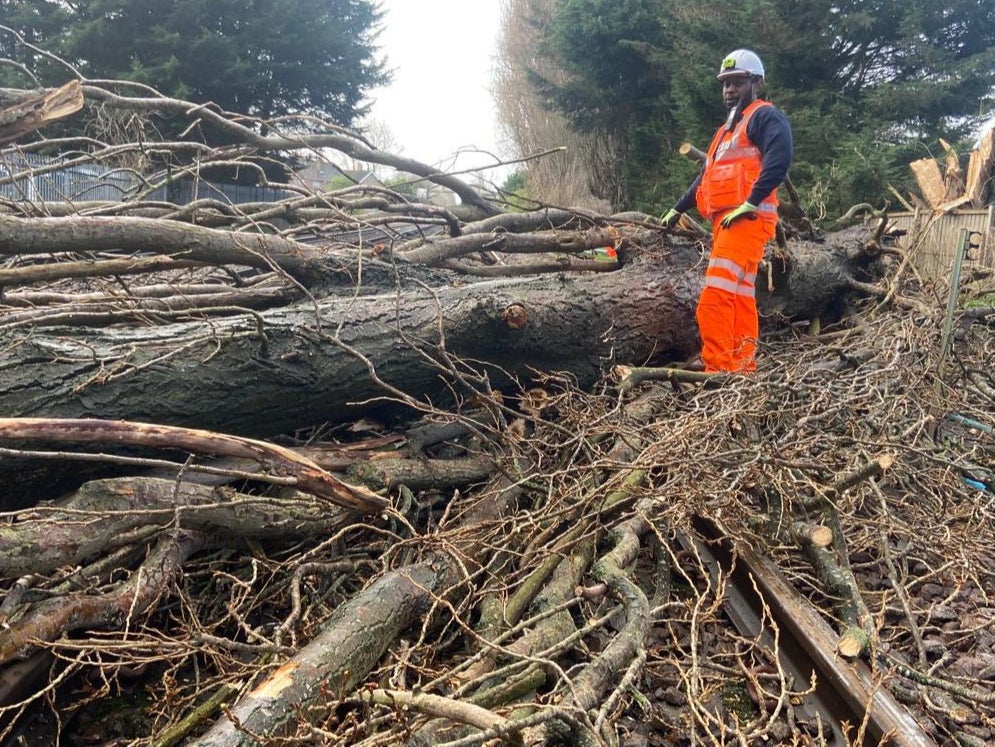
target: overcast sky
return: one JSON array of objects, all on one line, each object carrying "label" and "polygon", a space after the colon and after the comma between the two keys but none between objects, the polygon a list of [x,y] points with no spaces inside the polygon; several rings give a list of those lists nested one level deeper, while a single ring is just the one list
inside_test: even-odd
[{"label": "overcast sky", "polygon": [[497,129],[494,105],[489,89],[500,15],[500,0],[380,0],[385,13],[384,26],[379,42],[389,68],[394,71],[392,84],[388,88],[372,91],[372,118],[387,125],[401,155],[450,170],[472,168],[496,162],[494,156],[462,154],[454,165],[453,160],[457,152],[477,148],[503,157]]}]

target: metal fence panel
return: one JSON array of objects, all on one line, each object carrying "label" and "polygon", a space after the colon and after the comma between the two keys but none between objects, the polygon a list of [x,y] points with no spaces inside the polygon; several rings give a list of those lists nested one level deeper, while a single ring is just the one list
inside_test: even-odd
[{"label": "metal fence panel", "polygon": [[145,199],[153,201],[160,200],[182,205],[201,199],[210,199],[229,204],[238,204],[279,201],[291,196],[291,192],[287,190],[249,185],[210,182],[203,180],[184,180],[175,182],[166,187],[160,187],[149,194]]},{"label": "metal fence panel", "polygon": [[[35,202],[122,201],[137,193],[139,186],[137,177],[129,172],[91,164],[65,164],[62,159],[51,158],[14,151],[5,151],[0,154],[0,200]],[[185,179],[155,190],[143,199],[165,201],[181,205],[200,199],[211,199],[230,204],[280,201],[292,195],[291,191],[273,188]]]},{"label": "metal fence panel", "polygon": [[0,198],[15,201],[42,202],[74,202],[87,200],[104,201],[122,201],[135,186],[134,176],[124,171],[87,164],[61,165],[60,160],[9,151],[0,155]]},{"label": "metal fence panel", "polygon": [[0,185],[0,196],[11,200],[35,202],[122,201],[135,186],[134,180],[127,175],[120,172],[95,173],[92,167],[80,166],[63,169],[58,171],[16,179],[6,184]]}]

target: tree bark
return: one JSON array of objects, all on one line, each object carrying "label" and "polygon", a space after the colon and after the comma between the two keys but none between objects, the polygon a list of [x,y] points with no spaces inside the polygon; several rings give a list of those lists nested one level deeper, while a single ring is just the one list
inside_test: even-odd
[{"label": "tree bark", "polygon": [[230,747],[260,744],[253,735],[275,736],[288,734],[298,723],[298,705],[306,715],[318,716],[328,707],[324,700],[326,686],[330,696],[345,696],[357,686],[398,635],[428,609],[433,593],[440,588],[445,576],[428,562],[388,573],[340,608],[325,626],[323,632],[244,697],[203,736],[192,743],[196,747]]},{"label": "tree bark", "polygon": [[[646,215],[602,216],[544,209],[504,217],[498,205],[454,177],[379,151],[334,126],[282,137],[283,123],[258,122],[161,96],[123,96],[87,85],[85,93],[102,105],[204,121],[231,136],[232,147],[216,152],[200,142],[155,143],[156,152],[185,167],[151,175],[129,202],[87,207],[10,203],[0,210],[0,284],[59,283],[55,288],[18,290],[0,301],[0,348],[4,353],[0,410],[6,417],[84,419],[97,449],[168,448],[180,458],[157,476],[91,482],[67,500],[8,515],[0,539],[0,660],[52,648],[51,690],[86,691],[55,679],[78,672],[119,690],[120,665],[176,654],[149,675],[156,708],[177,739],[210,717],[215,723],[193,744],[230,745],[319,738],[322,729],[373,742],[382,729],[413,746],[476,728],[479,740],[516,735],[591,744],[616,742],[626,702],[649,683],[690,672],[682,662],[690,650],[694,684],[685,688],[697,719],[670,719],[696,739],[725,738],[725,709],[710,697],[730,672],[704,673],[709,663],[748,642],[740,636],[706,651],[694,643],[714,633],[720,595],[701,560],[688,570],[667,540],[695,514],[728,516],[737,530],[755,513],[743,494],[763,476],[788,497],[806,493],[824,472],[848,473],[820,414],[858,408],[833,372],[812,364],[818,345],[797,345],[776,362],[777,376],[732,377],[736,387],[647,387],[662,409],[644,420],[617,390],[605,396],[579,391],[628,365],[629,385],[698,350],[694,308],[702,285],[707,238],[664,228]],[[184,206],[136,201],[208,164],[258,170],[259,155],[289,149],[326,147],[428,178],[460,195],[460,208],[421,207],[383,189],[303,193],[271,205],[238,206],[207,200]],[[821,244],[800,242],[772,251],[756,284],[764,326],[842,315],[852,294],[893,299],[901,272],[879,287],[895,253],[880,246],[884,221],[872,243],[859,227]],[[36,433],[14,428],[0,445],[0,496],[36,489],[35,499],[61,496],[58,469],[82,483],[79,452],[37,451]],[[324,424],[424,412],[428,426],[380,436],[390,458],[362,446],[371,464],[356,465],[345,441],[383,423],[357,422],[343,439]],[[361,519],[312,495],[348,489],[311,468],[347,470],[380,493],[394,490],[392,505]],[[837,444],[923,430],[868,416],[849,418]],[[329,443],[325,454],[288,460],[245,439],[278,436]],[[117,163],[126,153],[146,157],[143,141],[123,151],[96,143],[80,162]],[[547,276],[513,261],[514,253],[542,253]],[[128,438],[118,421],[148,422],[152,440]],[[246,293],[246,275],[275,286],[273,299]],[[619,261],[584,263],[585,252],[611,245]],[[533,276],[471,283],[472,273],[528,272]],[[202,464],[204,450],[236,457],[235,465]],[[423,706],[424,716],[376,704],[400,700]],[[683,579],[681,597],[665,600],[674,572]],[[214,431],[210,437],[176,438],[176,428]],[[833,387],[806,380],[812,371],[834,377]],[[242,695],[224,715],[215,710],[237,692]],[[120,466],[161,466],[122,456]],[[649,566],[644,539],[661,552]],[[807,517],[783,515],[785,528]],[[794,369],[783,359],[802,352]]]},{"label": "tree bark", "polygon": [[327,254],[281,237],[256,233],[237,233],[151,218],[121,216],[107,217],[86,217],[78,215],[64,218],[17,218],[0,215],[0,254],[43,254],[69,250],[106,251],[147,251],[151,246],[157,252],[179,260],[242,265],[268,271],[277,266],[296,277],[313,282],[315,278],[339,269],[337,261],[329,261]]}]

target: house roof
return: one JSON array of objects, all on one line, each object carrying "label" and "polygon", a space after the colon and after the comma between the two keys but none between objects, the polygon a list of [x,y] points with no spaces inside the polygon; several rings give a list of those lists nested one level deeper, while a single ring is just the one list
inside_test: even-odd
[{"label": "house roof", "polygon": [[304,166],[296,171],[297,178],[305,182],[310,182],[314,181],[325,182],[342,176],[359,185],[368,185],[383,186],[372,170],[366,169],[345,169],[326,161],[314,161]]}]

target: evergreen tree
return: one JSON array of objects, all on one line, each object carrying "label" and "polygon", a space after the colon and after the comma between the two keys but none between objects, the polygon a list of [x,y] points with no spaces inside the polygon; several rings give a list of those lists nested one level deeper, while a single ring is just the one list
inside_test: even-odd
[{"label": "evergreen tree", "polygon": [[[382,13],[374,0],[174,0],[166,4],[157,0],[90,0],[78,3],[50,2],[43,0],[0,0],[5,24],[23,34],[29,40],[62,57],[89,79],[129,79],[151,86],[164,94],[197,102],[211,102],[225,109],[267,118],[292,113],[320,115],[344,126],[352,125],[365,114],[361,104],[367,91],[388,82],[384,64],[376,58],[375,40]],[[25,59],[26,52],[6,33],[0,41],[0,51],[15,59]],[[65,71],[58,78],[50,66],[48,85],[64,82]]]},{"label": "evergreen tree", "polygon": [[963,0],[942,4],[927,0],[849,0],[845,2],[795,2],[791,0],[757,0],[746,4],[748,39],[739,46],[754,44],[770,71],[768,92],[792,119],[796,142],[795,178],[820,191],[818,195],[809,194],[814,212],[824,210],[834,217],[859,202],[880,202],[888,193],[888,185],[911,187],[913,180],[907,164],[935,147],[939,136],[957,143],[977,129],[980,104],[992,91],[992,72],[995,68],[995,3]]},{"label": "evergreen tree", "polygon": [[31,47],[48,48],[49,42],[59,37],[72,22],[73,12],[71,7],[57,0],[0,0],[0,54],[4,64],[0,64],[0,86],[18,89],[27,89],[65,83],[72,73]]}]

